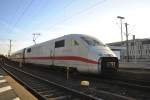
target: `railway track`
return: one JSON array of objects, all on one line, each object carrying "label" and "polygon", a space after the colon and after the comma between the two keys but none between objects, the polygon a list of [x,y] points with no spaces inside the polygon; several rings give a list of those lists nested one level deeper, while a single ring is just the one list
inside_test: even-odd
[{"label": "railway track", "polygon": [[7,65],[7,67],[2,67],[6,72],[22,84],[35,95],[38,99],[43,100],[51,99],[60,100],[101,100],[101,98],[97,98],[93,96],[89,95],[86,94],[76,90],[68,88],[69,87],[65,87],[61,85],[50,81],[37,76],[31,74],[18,69],[12,67]]},{"label": "railway track", "polygon": [[[125,76],[123,76],[117,73],[118,74],[104,74],[100,77],[107,80],[111,80],[113,83],[113,80],[116,84],[121,85],[123,85],[129,87],[135,88],[143,90],[148,90],[149,92],[150,88],[150,80],[148,79],[139,79],[135,77],[136,78],[132,77],[133,75],[132,74]],[[128,74],[127,72],[126,74]],[[142,77],[144,77],[143,75]]]},{"label": "railway track", "polygon": [[[76,90],[74,91],[83,91],[80,93],[82,93],[91,97],[93,97],[92,99],[90,98],[81,98],[81,100],[93,100],[91,99],[95,100],[93,99],[97,100],[101,100],[101,98],[105,100],[111,100],[109,99],[114,100],[132,100],[130,99],[134,100],[133,98],[125,96],[119,95],[118,94],[107,91],[101,90],[97,90],[94,88],[88,87],[90,88],[84,87],[79,86],[81,85],[77,86],[74,86],[74,84],[78,84],[74,81],[76,81],[75,79],[72,83],[72,81],[70,82],[66,82],[70,84],[65,85],[65,82],[61,82],[62,84],[60,85],[63,85],[63,87],[66,86],[72,89],[72,88]],[[38,76],[38,77],[43,79],[43,78],[47,80],[47,81],[52,79],[48,79],[47,75],[52,75],[50,74],[45,73],[43,70],[38,71],[33,71],[34,69],[30,70],[30,71],[28,70],[27,72],[27,69],[25,73],[34,73],[34,75],[33,76],[35,75]],[[10,70],[7,68],[15,69],[13,70],[18,70],[22,72],[22,70],[18,68],[10,67],[8,64],[7,66],[6,64],[5,69]],[[32,92],[32,93],[39,98],[40,97],[38,97],[40,93],[36,94],[38,93],[35,91]],[[41,88],[45,85],[39,84],[40,88]],[[57,81],[55,82],[54,80],[52,81],[56,83],[57,84],[61,84]],[[16,73],[15,71],[11,71],[13,72],[12,74]],[[23,77],[20,77],[23,79],[28,80]],[[34,83],[35,82],[29,81],[30,83]],[[71,100],[72,100],[75,98],[73,96],[73,99],[71,97]],[[35,72],[39,73],[37,75]],[[56,78],[58,77],[53,76]],[[36,87],[36,84],[32,84],[35,85]],[[28,89],[31,91],[33,90]],[[67,98],[69,100],[70,100],[70,97],[69,99]],[[42,83],[41,81],[40,83]],[[76,95],[75,97],[77,97]],[[30,72],[31,71],[33,72]],[[43,77],[44,76],[46,77]],[[24,83],[24,80],[23,81]]]},{"label": "railway track", "polygon": [[[142,100],[148,100],[150,99],[149,86],[142,85],[130,83],[131,82],[125,82],[120,80],[112,79],[101,77],[98,78],[98,77],[80,75],[75,78],[78,78],[74,80],[68,81],[69,83],[73,82],[74,84],[78,84],[79,82],[76,83],[76,81],[81,80],[89,80],[91,84],[92,85],[88,88],[83,88],[79,89],[78,90],[79,86],[75,87],[76,90],[84,92],[84,93],[89,95],[93,95],[93,97],[100,98],[107,100],[133,100],[137,99]],[[37,76],[44,78],[48,80],[51,80],[56,81],[47,77],[49,75],[53,77],[58,79],[58,80],[65,81],[67,80],[61,80],[61,77],[59,80],[59,74],[61,76],[63,75],[61,75],[56,72],[51,71],[47,71],[47,68],[46,70],[40,69],[36,66],[35,69],[32,69],[31,65],[29,68],[29,69],[25,67],[21,69],[27,72],[32,73]],[[66,84],[69,86],[72,88],[74,87],[73,84]],[[65,83],[64,81],[64,83],[62,82],[63,87]],[[54,76],[56,75],[58,74],[58,75],[58,77],[57,77]],[[57,81],[56,82],[56,83],[60,83]]]},{"label": "railway track", "polygon": [[[127,97],[131,97],[130,99],[146,100],[149,100],[150,98],[150,91],[149,93],[150,89],[150,81],[135,80],[135,79],[133,80],[129,79],[129,80],[125,78],[112,76],[110,74],[108,75],[103,75],[99,77],[92,77],[94,76],[90,77],[90,76],[86,79],[93,83],[93,87],[98,91],[99,90],[108,90],[108,91],[113,93],[116,94]],[[110,86],[109,86],[105,84],[110,84]],[[109,87],[111,86],[111,88],[107,88]],[[86,76],[87,77],[86,75],[84,78],[84,80]],[[101,84],[96,84],[99,83]]]}]

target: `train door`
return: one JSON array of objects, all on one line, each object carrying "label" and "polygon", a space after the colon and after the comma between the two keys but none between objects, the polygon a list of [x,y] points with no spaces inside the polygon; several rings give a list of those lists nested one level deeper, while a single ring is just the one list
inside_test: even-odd
[{"label": "train door", "polygon": [[80,58],[80,57],[84,57],[85,55],[85,50],[84,52],[83,47],[81,43],[79,43],[81,42],[76,39],[73,39],[72,37],[71,42],[71,52],[72,50],[71,55],[78,58],[79,58],[79,59],[75,59],[78,60],[78,61],[79,62],[75,61],[77,65],[78,64],[81,64],[81,61],[79,61]]},{"label": "train door", "polygon": [[72,51],[71,55],[76,58],[75,59],[73,62],[74,64],[73,65],[81,72],[86,72],[90,69],[88,69],[88,65],[85,61],[85,59],[87,59],[88,55],[87,51],[88,52],[86,48],[82,42],[78,39],[74,38],[73,37],[71,43],[72,41],[71,51]]},{"label": "train door", "polygon": [[26,48],[23,49],[22,58],[22,62],[25,63],[25,54]]},{"label": "train door", "polygon": [[55,52],[54,42],[51,42],[50,45],[50,49],[49,47],[50,53],[50,65],[54,65]]},{"label": "train door", "polygon": [[54,52],[54,64],[58,66],[65,66],[65,59],[64,61],[65,57],[63,56],[65,56],[64,52],[65,54],[65,39],[60,39],[55,41]]},{"label": "train door", "polygon": [[72,56],[80,56],[80,51],[79,51],[81,47],[80,46],[78,41],[74,39],[71,39],[71,46]]}]

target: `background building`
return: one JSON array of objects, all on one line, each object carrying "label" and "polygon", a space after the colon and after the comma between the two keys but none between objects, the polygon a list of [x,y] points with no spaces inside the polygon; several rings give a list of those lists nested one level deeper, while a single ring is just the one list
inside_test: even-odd
[{"label": "background building", "polygon": [[[129,48],[128,47],[129,58],[128,56],[130,62],[131,61],[150,61],[150,39],[135,39],[133,40],[129,40],[128,44]],[[118,48],[118,51],[120,51],[120,61],[126,61],[127,57],[126,41],[122,41],[124,42],[116,42],[107,44],[112,50],[116,52],[116,49],[114,48]]]}]

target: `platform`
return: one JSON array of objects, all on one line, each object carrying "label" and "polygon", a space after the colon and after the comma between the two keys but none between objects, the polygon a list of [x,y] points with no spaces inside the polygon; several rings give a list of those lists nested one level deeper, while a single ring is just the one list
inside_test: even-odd
[{"label": "platform", "polygon": [[37,98],[36,98],[29,92],[23,87],[12,78],[4,72],[1,68],[0,66],[0,100],[37,100]]},{"label": "platform", "polygon": [[0,67],[0,100],[21,100],[18,96],[10,85],[5,78],[6,74]]}]

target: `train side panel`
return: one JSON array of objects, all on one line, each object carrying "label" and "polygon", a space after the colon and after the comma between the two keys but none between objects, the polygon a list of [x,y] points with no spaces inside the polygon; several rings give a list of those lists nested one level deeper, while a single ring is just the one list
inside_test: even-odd
[{"label": "train side panel", "polygon": [[43,43],[39,45],[27,48],[26,51],[25,58],[27,63],[41,64],[46,65],[52,65],[53,63],[51,57],[53,56],[54,50],[53,51],[54,47],[54,42],[53,41],[50,41]]},{"label": "train side panel", "polygon": [[24,54],[23,56],[23,50],[25,49],[21,50],[20,50],[13,54],[12,54],[10,58],[12,61],[21,62],[23,63],[24,62],[23,59],[19,59],[22,58],[23,58]]}]

